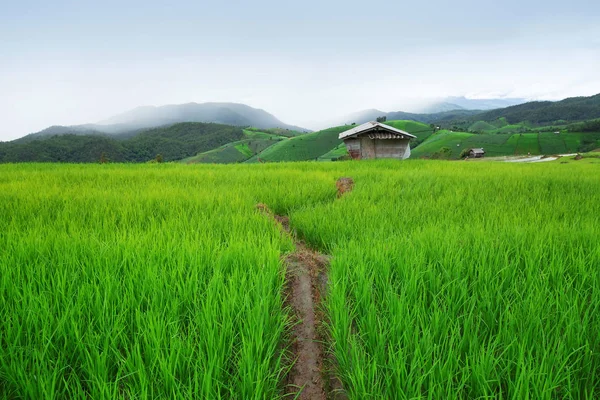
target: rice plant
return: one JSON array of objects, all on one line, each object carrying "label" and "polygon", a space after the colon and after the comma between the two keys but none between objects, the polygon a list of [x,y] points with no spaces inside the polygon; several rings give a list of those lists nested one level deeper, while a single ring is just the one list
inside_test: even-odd
[{"label": "rice plant", "polygon": [[[284,376],[293,357],[288,350],[291,315],[285,304],[283,254],[293,250],[293,241],[255,207],[264,202],[276,213],[289,215],[293,231],[313,247],[332,254],[328,294],[323,305],[327,321],[328,348],[334,357],[337,373],[349,398],[415,398],[591,399],[600,397],[600,245],[598,164],[552,163],[523,165],[424,161],[325,162],[252,165],[68,165],[28,164],[0,166],[0,398],[144,398],[269,399],[283,396]],[[351,175],[356,182],[354,191],[336,200],[335,179]]]}]

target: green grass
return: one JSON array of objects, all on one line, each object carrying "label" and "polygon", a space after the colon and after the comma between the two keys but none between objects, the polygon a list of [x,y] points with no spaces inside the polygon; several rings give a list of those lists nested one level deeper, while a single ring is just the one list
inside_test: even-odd
[{"label": "green grass", "polygon": [[341,200],[292,213],[292,224],[310,244],[332,253],[328,307],[330,347],[337,360],[337,370],[351,399],[474,398],[592,399],[600,397],[600,312],[600,273],[600,249],[596,219],[600,212],[600,203],[596,199],[600,184],[595,172],[600,164],[518,165],[408,161],[373,164],[376,174],[367,166],[351,171],[356,183],[355,190]]},{"label": "green grass", "polygon": [[268,162],[315,160],[326,153],[335,148],[343,142],[337,138],[340,133],[351,128],[351,126],[340,126],[295,137],[288,140],[284,140],[266,149],[257,156],[253,157],[249,162],[257,162],[259,156],[261,160]]},{"label": "green grass", "polygon": [[338,159],[340,157],[347,156],[348,152],[345,144],[341,143],[336,147],[323,155],[319,157],[319,161],[334,161]]},{"label": "green grass", "polygon": [[470,125],[468,129],[471,131],[482,132],[484,132],[493,131],[497,129],[497,127],[487,122],[483,121],[478,121]]},{"label": "green grass", "polygon": [[[0,166],[0,398],[231,398],[264,399],[281,398],[290,361],[290,312],[284,304],[284,255],[293,249],[292,241],[255,207],[261,201],[277,213],[289,215],[291,226],[307,244],[331,255],[328,295],[322,307],[328,324],[322,328],[338,374],[349,399],[483,398],[588,399],[600,398],[600,261],[599,226],[600,161],[590,155],[582,160],[534,164],[472,163],[419,160],[390,160],[252,165],[184,165],[180,164],[94,165],[25,164]],[[354,177],[355,190],[336,200],[335,180],[342,176]],[[430,138],[448,143],[455,139],[469,140],[476,135],[441,132]]]},{"label": "green grass", "polygon": [[[286,139],[288,136],[277,134],[269,130],[269,132],[253,129],[255,128],[248,128],[243,130],[244,136],[249,139],[254,139],[277,140]],[[290,132],[288,131],[282,130],[285,132]]]},{"label": "green grass", "polygon": [[255,134],[260,136],[262,135],[266,135],[270,137],[277,137],[275,136],[284,137],[292,137],[302,135],[306,133],[297,131],[280,128],[276,128],[264,129],[250,127],[245,129],[244,130],[244,134],[249,137]]},{"label": "green grass", "polygon": [[551,155],[554,154],[563,154],[569,152],[569,150],[566,146],[564,141],[563,134],[557,134],[553,132],[542,132],[538,134],[538,140],[541,154]]},{"label": "green grass", "polygon": [[239,143],[234,146],[237,150],[248,158],[254,155],[254,153],[250,148],[248,144],[249,143]]},{"label": "green grass", "polygon": [[529,153],[532,154],[540,154],[540,149],[538,139],[538,134],[532,133],[524,133],[522,134],[514,135],[519,137],[515,150],[515,155],[525,155]]},{"label": "green grass", "polygon": [[558,134],[552,132],[501,134],[476,134],[461,132],[443,131],[431,136],[424,142],[412,150],[411,158],[429,157],[443,147],[450,148],[452,158],[458,158],[462,150],[466,148],[484,148],[487,157],[522,155],[530,154],[535,155],[543,154],[547,155],[576,152],[580,149],[583,143],[592,143],[589,147],[595,147],[594,140],[600,148],[600,133],[578,133],[562,132]]},{"label": "green grass", "polygon": [[243,162],[250,157],[236,147],[242,144],[239,142],[232,142],[213,150],[198,154],[198,155],[181,160],[182,163],[190,164],[201,163],[213,163],[222,164]]},{"label": "green grass", "polygon": [[184,159],[180,161],[188,164],[193,163],[218,163],[222,164],[231,163],[238,163],[246,161],[278,142],[284,140],[288,140],[289,138],[257,131],[253,131],[246,129],[243,134],[248,138],[238,141],[228,143],[216,149],[201,153]]},{"label": "green grass", "polygon": [[450,149],[452,158],[457,158],[465,147],[460,145],[466,140],[476,135],[463,132],[453,132],[442,130],[431,136],[423,143],[411,150],[411,158],[431,157],[430,156],[444,147],[448,147]]},{"label": "green grass", "polygon": [[335,190],[327,176],[308,171],[286,187],[273,184],[289,180],[289,172],[251,168],[167,164],[143,165],[25,165],[0,165],[0,375],[0,398],[107,398],[277,398],[281,392],[281,377],[285,370],[285,339],[289,318],[283,304],[282,252],[291,250],[292,244],[273,223],[255,210],[257,201],[267,201],[273,209],[283,213],[290,204],[308,204],[332,197]]}]

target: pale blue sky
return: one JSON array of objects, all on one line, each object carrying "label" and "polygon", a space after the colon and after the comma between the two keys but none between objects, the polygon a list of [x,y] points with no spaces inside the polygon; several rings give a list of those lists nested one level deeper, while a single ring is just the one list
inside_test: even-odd
[{"label": "pale blue sky", "polygon": [[363,109],[410,110],[427,99],[451,95],[520,97],[557,99],[575,95],[590,95],[600,92],[600,2],[591,0],[553,1],[528,0],[488,1],[471,0],[415,2],[384,1],[338,2],[308,1],[295,2],[269,1],[240,2],[172,1],[1,1],[0,21],[0,140],[7,140],[56,124],[95,122],[136,106],[211,101],[237,101],[267,110],[286,122],[313,128],[330,118]]}]

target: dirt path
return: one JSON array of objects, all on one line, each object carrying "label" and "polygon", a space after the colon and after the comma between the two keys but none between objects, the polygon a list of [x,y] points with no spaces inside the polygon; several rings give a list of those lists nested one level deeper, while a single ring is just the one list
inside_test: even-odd
[{"label": "dirt path", "polygon": [[296,243],[296,251],[286,256],[287,277],[289,288],[289,302],[299,321],[293,328],[294,342],[292,349],[296,360],[290,372],[289,380],[288,393],[292,394],[303,388],[298,398],[305,399],[325,400],[327,398],[326,387],[323,376],[324,362],[324,353],[322,344],[319,337],[318,327],[321,323],[316,306],[320,301],[320,294],[317,286],[317,278],[319,274],[328,264],[328,258],[312,251],[301,243]]},{"label": "dirt path", "polygon": [[290,231],[289,221],[288,217],[273,214],[265,204],[258,204],[257,208],[278,222],[284,234],[289,235],[294,239],[296,250],[285,257],[287,303],[293,310],[296,322],[292,329],[294,339],[291,348],[295,362],[287,377],[286,396],[291,399],[312,400],[345,399],[338,379],[330,371],[333,362],[327,357],[324,347],[322,334],[323,311],[320,307],[321,301],[327,290],[327,270],[329,263],[329,256],[317,252],[307,247],[302,241],[298,241]]}]

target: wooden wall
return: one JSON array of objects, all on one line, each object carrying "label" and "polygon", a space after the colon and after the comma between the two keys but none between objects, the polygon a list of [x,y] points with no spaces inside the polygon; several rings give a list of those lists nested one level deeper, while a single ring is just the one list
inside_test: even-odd
[{"label": "wooden wall", "polygon": [[373,139],[363,136],[364,137],[346,139],[344,142],[350,155],[353,159],[393,158],[398,159],[407,159],[410,155],[409,139],[402,140],[388,139]]},{"label": "wooden wall", "polygon": [[344,140],[344,141],[347,148],[348,152],[352,159],[360,159],[360,143],[359,139],[355,138],[351,138]]}]

